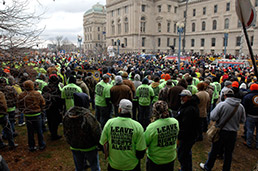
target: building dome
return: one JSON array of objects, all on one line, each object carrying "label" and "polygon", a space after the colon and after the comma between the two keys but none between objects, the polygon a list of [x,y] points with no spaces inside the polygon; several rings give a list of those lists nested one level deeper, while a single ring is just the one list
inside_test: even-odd
[{"label": "building dome", "polygon": [[90,9],[83,14],[85,15],[96,12],[99,13],[106,13],[106,10],[105,6],[98,3],[96,4]]}]

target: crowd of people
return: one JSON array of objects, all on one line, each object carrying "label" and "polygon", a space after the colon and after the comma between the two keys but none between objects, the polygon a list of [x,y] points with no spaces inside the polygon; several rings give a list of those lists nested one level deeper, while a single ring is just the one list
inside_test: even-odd
[{"label": "crowd of people", "polygon": [[[59,124],[63,123],[64,135],[72,152],[76,170],[84,170],[87,166],[94,170],[100,170],[98,150],[102,150],[108,160],[108,170],[140,170],[140,160],[147,154],[146,170],[173,170],[176,157],[178,160],[182,171],[192,171],[192,147],[198,141],[202,141],[210,123],[214,122],[219,128],[234,110],[234,115],[229,119],[220,131],[220,139],[216,142],[212,143],[211,150],[205,163],[200,163],[200,167],[204,170],[212,170],[217,156],[224,158],[223,170],[230,170],[235,143],[240,122],[244,124],[244,131],[245,147],[258,150],[258,84],[257,79],[251,67],[235,66],[221,67],[210,65],[210,58],[206,56],[196,56],[189,61],[178,66],[177,61],[167,61],[161,55],[148,59],[138,57],[132,54],[124,54],[120,58],[96,61],[88,60],[74,56],[72,58],[64,55],[31,59],[27,61],[3,61],[0,73],[0,123],[3,127],[2,136],[0,140],[0,150],[8,145],[10,150],[16,149],[19,144],[15,144],[15,137],[19,135],[15,128],[15,122],[20,126],[27,125],[28,151],[44,150],[47,146],[42,132],[49,130],[50,136],[53,141],[59,140],[62,136],[58,134]],[[38,147],[35,142],[34,133],[37,133]],[[254,140],[255,128],[256,130],[256,140]],[[7,140],[8,144],[4,144],[3,140]],[[95,73],[89,72],[94,69]]]}]

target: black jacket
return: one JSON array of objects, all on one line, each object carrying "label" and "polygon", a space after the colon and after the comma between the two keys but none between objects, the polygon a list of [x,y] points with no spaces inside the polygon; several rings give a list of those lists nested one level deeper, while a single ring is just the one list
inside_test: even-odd
[{"label": "black jacket", "polygon": [[200,123],[199,115],[199,111],[198,107],[199,101],[198,97],[195,95],[193,95],[191,100],[190,100],[184,104],[179,108],[178,113],[176,119],[178,120],[179,124],[179,129],[180,127],[178,138],[180,140],[195,140],[198,136],[199,129]]}]

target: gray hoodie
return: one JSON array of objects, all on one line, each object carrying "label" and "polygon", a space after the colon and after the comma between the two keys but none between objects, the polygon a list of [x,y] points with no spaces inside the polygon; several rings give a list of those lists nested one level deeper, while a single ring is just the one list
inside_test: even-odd
[{"label": "gray hoodie", "polygon": [[221,102],[211,111],[211,115],[210,119],[213,121],[217,121],[216,125],[221,124],[221,122],[226,120],[233,111],[235,107],[235,106],[239,105],[239,106],[236,112],[233,116],[226,124],[223,128],[222,130],[230,131],[234,131],[237,132],[239,128],[239,123],[244,123],[246,119],[245,109],[244,108],[240,102],[241,102],[241,100],[233,97],[227,97],[225,101]]}]

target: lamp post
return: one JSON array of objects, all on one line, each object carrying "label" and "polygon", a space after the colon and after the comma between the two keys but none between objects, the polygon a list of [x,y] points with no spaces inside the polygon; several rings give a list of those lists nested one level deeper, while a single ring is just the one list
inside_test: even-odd
[{"label": "lamp post", "polygon": [[117,43],[118,53],[117,55],[119,56],[119,51],[120,41],[121,40],[117,39]]},{"label": "lamp post", "polygon": [[224,58],[226,58],[226,54],[228,41],[228,32],[227,30],[224,34]]},{"label": "lamp post", "polygon": [[180,67],[181,60],[180,60],[181,46],[181,35],[184,31],[184,23],[177,23],[176,26],[177,24],[177,29],[179,36],[179,41],[178,56],[178,69],[181,70]]},{"label": "lamp post", "polygon": [[78,36],[78,40],[77,38],[79,44],[80,54],[80,56],[82,56],[81,53],[82,53],[81,50],[81,46],[82,38],[79,34]]}]

